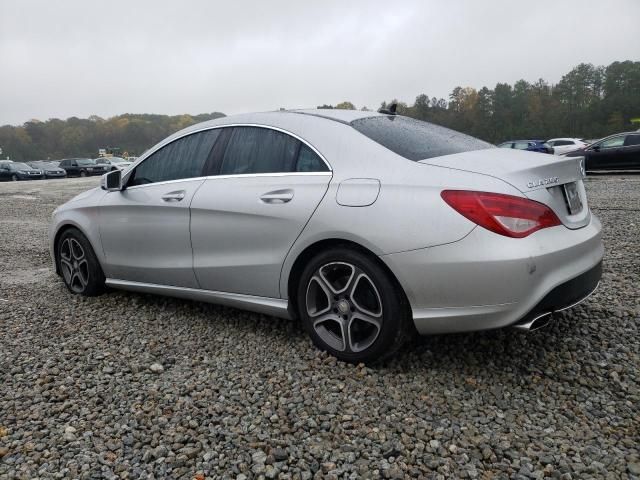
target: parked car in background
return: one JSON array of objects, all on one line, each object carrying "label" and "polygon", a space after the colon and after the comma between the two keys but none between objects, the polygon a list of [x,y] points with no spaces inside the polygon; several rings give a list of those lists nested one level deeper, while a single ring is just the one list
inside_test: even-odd
[{"label": "parked car in background", "polygon": [[570,307],[590,295],[600,281],[603,252],[600,223],[589,208],[578,160],[500,149],[483,141],[440,126],[397,115],[349,110],[307,110],[247,114],[222,118],[189,127],[160,142],[126,171],[114,170],[101,178],[101,188],[95,188],[54,210],[49,232],[51,251],[56,270],[72,293],[91,296],[101,293],[106,286],[225,304],[276,316],[300,318],[316,345],[341,359],[355,363],[375,360],[399,350],[415,329],[422,334],[470,331],[512,326],[528,331],[544,325],[549,314]]},{"label": "parked car in background", "polygon": [[546,143],[552,147],[555,155],[560,155],[568,152],[586,147],[588,144],[587,142],[581,139],[573,138],[555,138],[546,141]]},{"label": "parked car in background", "polygon": [[64,159],[60,162],[59,167],[65,170],[68,176],[77,176],[84,177],[94,175],[101,175],[111,170],[109,165],[97,165],[93,159],[83,158],[72,158],[70,159]]},{"label": "parked car in background", "polygon": [[640,170],[640,132],[626,132],[612,135],[585,147],[565,154],[568,157],[585,156],[585,168],[587,172],[614,170]]},{"label": "parked car in background", "polygon": [[544,153],[553,154],[555,150],[549,145],[541,140],[513,140],[504,142],[498,145],[499,148],[511,148],[521,150]]},{"label": "parked car in background", "polygon": [[109,166],[111,171],[118,169],[120,170],[124,170],[132,164],[132,162],[120,157],[100,157],[95,159],[96,165],[104,165]]},{"label": "parked car in background", "polygon": [[57,162],[41,161],[32,161],[27,163],[33,168],[42,170],[45,178],[66,178],[67,174],[65,170],[57,166]]},{"label": "parked car in background", "polygon": [[34,180],[43,178],[43,171],[39,169],[35,169],[25,163],[19,162],[5,162],[0,164],[0,180],[5,181]]}]

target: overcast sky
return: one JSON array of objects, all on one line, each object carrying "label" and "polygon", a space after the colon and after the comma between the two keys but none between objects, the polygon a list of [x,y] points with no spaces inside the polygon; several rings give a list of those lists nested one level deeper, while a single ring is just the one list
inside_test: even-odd
[{"label": "overcast sky", "polygon": [[521,78],[533,81],[541,77],[553,83],[581,61],[605,65],[617,60],[640,60],[640,0],[537,0],[533,2],[507,0],[323,1],[95,0],[66,0],[62,1],[0,0],[0,124],[20,124],[32,118],[43,119],[96,114],[105,117],[126,113],[156,113],[171,114],[221,111],[227,114],[284,108],[311,107],[348,100],[360,107],[378,108],[380,101],[395,98],[411,103],[419,93],[446,98],[454,86],[493,87],[498,81],[512,83]]}]

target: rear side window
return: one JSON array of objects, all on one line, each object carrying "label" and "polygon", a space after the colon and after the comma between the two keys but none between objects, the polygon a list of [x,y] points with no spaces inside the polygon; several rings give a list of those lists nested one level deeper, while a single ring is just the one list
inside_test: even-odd
[{"label": "rear side window", "polygon": [[553,146],[565,146],[572,145],[576,144],[572,141],[564,140],[558,140],[554,142],[553,141]]},{"label": "rear side window", "polygon": [[301,143],[297,160],[296,171],[301,172],[325,172],[329,170],[324,161],[310,148],[306,145]]},{"label": "rear side window", "polygon": [[514,147],[516,149],[526,150],[529,148],[530,144],[529,142],[515,142]]},{"label": "rear side window", "polygon": [[369,138],[397,154],[414,161],[469,151],[491,148],[495,148],[493,145],[478,139],[441,126],[400,116],[375,116],[356,120],[351,122],[352,127]]},{"label": "rear side window", "polygon": [[202,175],[204,165],[220,132],[219,128],[193,134],[179,139],[165,146],[150,156],[137,166],[128,185],[139,185],[174,180],[198,177]]},{"label": "rear side window", "polygon": [[[272,129],[256,127],[235,127],[230,137],[228,145],[224,154],[220,171],[220,175],[271,173],[302,171],[316,171],[325,164],[316,154],[294,137]],[[300,160],[297,159],[300,152]]]}]

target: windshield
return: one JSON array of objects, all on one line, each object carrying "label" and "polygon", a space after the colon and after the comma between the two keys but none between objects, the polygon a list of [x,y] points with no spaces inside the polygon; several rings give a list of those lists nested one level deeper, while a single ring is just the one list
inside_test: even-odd
[{"label": "windshield", "polygon": [[121,163],[125,162],[129,163],[126,160],[120,157],[112,157],[108,159],[112,162],[110,163]]},{"label": "windshield", "polygon": [[94,165],[95,163],[95,161],[91,159],[77,159],[77,164],[81,166]]},{"label": "windshield", "polygon": [[11,164],[9,164],[11,169],[16,170],[22,169],[26,169],[28,170],[32,168],[28,165],[24,163],[19,163],[15,162]]},{"label": "windshield", "polygon": [[437,125],[401,116],[376,116],[356,120],[351,122],[351,126],[369,138],[397,154],[414,161],[469,151],[492,148],[495,146],[471,136]]}]

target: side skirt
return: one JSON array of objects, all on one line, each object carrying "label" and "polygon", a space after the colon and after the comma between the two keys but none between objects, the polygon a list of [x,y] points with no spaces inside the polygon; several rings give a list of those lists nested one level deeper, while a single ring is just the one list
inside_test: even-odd
[{"label": "side skirt", "polygon": [[169,286],[107,278],[105,284],[112,288],[144,293],[148,293],[204,302],[228,306],[282,318],[291,319],[287,300],[240,294],[173,286]]}]

